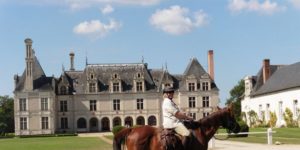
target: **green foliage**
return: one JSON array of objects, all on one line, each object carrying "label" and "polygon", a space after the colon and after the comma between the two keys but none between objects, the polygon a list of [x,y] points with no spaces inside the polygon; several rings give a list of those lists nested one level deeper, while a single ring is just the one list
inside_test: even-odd
[{"label": "green foliage", "polygon": [[121,126],[120,125],[118,126],[113,127],[112,131],[114,135],[116,134],[123,129],[127,127]]},{"label": "green foliage", "polygon": [[250,110],[248,113],[250,125],[250,127],[254,127],[255,126],[257,121],[258,121],[258,117],[256,112],[254,110]]},{"label": "green foliage", "polygon": [[286,123],[287,127],[297,127],[297,122],[293,120],[293,115],[292,111],[288,108],[286,108],[285,111],[284,115],[284,119]]},{"label": "green foliage", "polygon": [[14,102],[13,98],[10,97],[6,95],[7,96],[0,96],[0,134],[4,135],[5,133],[14,132]]},{"label": "green foliage", "polygon": [[[246,123],[246,122],[241,120],[237,122],[239,123],[237,124],[239,124],[241,129],[240,132],[249,132],[249,127]],[[233,135],[229,135],[229,137],[248,137],[248,134],[235,134]]]},{"label": "green foliage", "polygon": [[275,112],[271,112],[270,110],[270,119],[268,123],[269,126],[271,127],[275,127],[276,125],[277,120],[277,116]]},{"label": "green foliage", "polygon": [[243,97],[242,97],[244,93],[245,89],[244,79],[243,81],[243,79],[239,81],[237,85],[232,88],[234,89],[231,89],[230,94],[230,98],[227,99],[226,103],[227,105],[231,103],[232,103],[234,107],[234,111],[235,117],[239,120],[241,120],[241,101]]}]

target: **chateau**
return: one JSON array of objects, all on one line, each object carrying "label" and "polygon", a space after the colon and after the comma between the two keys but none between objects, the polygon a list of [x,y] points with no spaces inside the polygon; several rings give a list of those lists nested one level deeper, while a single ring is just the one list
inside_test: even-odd
[{"label": "chateau", "polygon": [[175,88],[174,100],[180,107],[184,111],[195,119],[199,119],[216,110],[219,100],[219,90],[214,81],[214,71],[213,50],[208,51],[208,74],[203,68],[196,58],[192,58],[183,74],[176,75],[169,73],[167,69],[150,69],[146,63],[96,64],[87,64],[83,70],[77,70],[74,65],[75,55],[72,51],[70,54],[70,70],[64,70],[59,77],[50,76],[46,76],[32,48],[32,39],[25,39],[26,52],[25,65],[25,71],[21,76],[17,75],[14,76],[15,85],[14,96],[15,124],[15,135],[22,135],[49,134],[60,133],[95,132],[108,131],[117,125],[129,126],[138,125],[145,125],[160,126],[162,122],[161,113],[162,89],[166,86],[171,86]]}]

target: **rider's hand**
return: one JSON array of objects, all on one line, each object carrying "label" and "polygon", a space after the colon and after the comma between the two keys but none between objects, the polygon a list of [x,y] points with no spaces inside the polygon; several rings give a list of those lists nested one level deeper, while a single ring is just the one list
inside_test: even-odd
[{"label": "rider's hand", "polygon": [[194,117],[187,116],[186,120],[191,121],[195,120],[192,118]]}]

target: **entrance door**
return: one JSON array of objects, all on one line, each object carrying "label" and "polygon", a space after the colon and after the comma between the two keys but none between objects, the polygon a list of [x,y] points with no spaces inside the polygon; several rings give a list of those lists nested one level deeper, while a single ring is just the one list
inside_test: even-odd
[{"label": "entrance door", "polygon": [[103,118],[101,122],[102,124],[102,131],[109,131],[110,129],[109,120],[106,116],[105,118]]}]

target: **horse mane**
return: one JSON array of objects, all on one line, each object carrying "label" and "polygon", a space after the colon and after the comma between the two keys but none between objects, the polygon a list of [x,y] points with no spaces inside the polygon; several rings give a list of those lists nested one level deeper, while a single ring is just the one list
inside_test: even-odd
[{"label": "horse mane", "polygon": [[202,118],[198,121],[202,127],[209,127],[219,125],[219,121],[218,123],[220,117],[221,117],[226,113],[227,109],[225,108],[223,109],[221,109],[203,118]]}]

